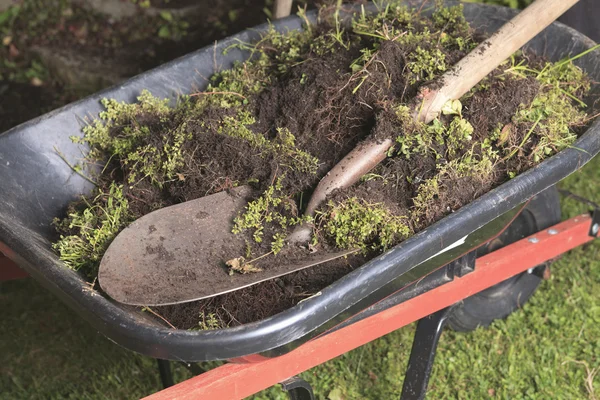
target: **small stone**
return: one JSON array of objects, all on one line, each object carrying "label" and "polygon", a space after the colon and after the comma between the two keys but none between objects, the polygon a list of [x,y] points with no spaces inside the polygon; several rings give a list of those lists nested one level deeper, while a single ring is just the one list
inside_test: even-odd
[{"label": "small stone", "polygon": [[43,86],[44,82],[39,78],[38,77],[34,77],[30,80],[30,84],[33,86],[38,87]]}]

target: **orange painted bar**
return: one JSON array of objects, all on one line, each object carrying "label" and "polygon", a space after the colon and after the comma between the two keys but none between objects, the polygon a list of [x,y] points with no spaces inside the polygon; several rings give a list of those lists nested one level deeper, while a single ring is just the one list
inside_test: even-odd
[{"label": "orange painted bar", "polygon": [[593,239],[588,235],[591,219],[588,215],[581,215],[553,226],[554,234],[550,234],[550,229],[531,235],[538,240],[533,243],[526,238],[477,259],[475,271],[382,312],[331,333],[319,337],[282,356],[255,363],[245,364],[227,364],[147,397],[151,400],[173,400],[196,399],[211,400],[242,399],[325,362],[398,329],[526,270],[558,256]]},{"label": "orange painted bar", "polygon": [[11,260],[2,253],[0,253],[0,282],[18,279],[24,278],[30,276],[20,268]]}]

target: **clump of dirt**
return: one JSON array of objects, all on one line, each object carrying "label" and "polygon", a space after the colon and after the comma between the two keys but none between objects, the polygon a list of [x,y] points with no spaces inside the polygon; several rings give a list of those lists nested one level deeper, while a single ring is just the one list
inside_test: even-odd
[{"label": "clump of dirt", "polygon": [[[371,257],[396,244],[565,147],[576,137],[569,128],[585,119],[573,98],[582,96],[590,86],[580,70],[568,63],[546,68],[541,60],[529,60],[528,69],[519,68],[528,57],[516,54],[512,64],[501,66],[463,99],[448,104],[443,114],[429,125],[411,122],[411,101],[423,85],[435,88],[437,78],[478,44],[462,15],[461,7],[441,8],[429,19],[400,7],[390,7],[377,16],[357,16],[349,26],[342,27],[336,12],[321,15],[319,24],[304,32],[285,35],[270,30],[254,48],[255,58],[216,76],[205,93],[182,99],[174,108],[144,92],[135,106],[106,100],[103,120],[86,127],[84,141],[91,147],[91,161],[107,163],[97,180],[100,192],[73,207],[68,218],[56,225],[63,237],[55,247],[67,265],[95,277],[101,256],[117,233],[129,223],[152,210],[248,184],[254,189],[253,199],[235,221],[234,231],[245,239],[246,247],[232,250],[247,259],[261,258],[259,267],[264,270],[315,251],[359,247],[360,253],[217,297],[177,306],[160,307],[156,310],[178,328],[215,328],[246,323],[273,315],[318,292]],[[317,182],[361,140],[378,140],[385,137],[395,140],[386,160],[350,188],[333,193],[317,212],[313,242],[305,248],[284,248],[285,238],[302,220],[303,208]],[[95,246],[75,246],[83,239]]]}]

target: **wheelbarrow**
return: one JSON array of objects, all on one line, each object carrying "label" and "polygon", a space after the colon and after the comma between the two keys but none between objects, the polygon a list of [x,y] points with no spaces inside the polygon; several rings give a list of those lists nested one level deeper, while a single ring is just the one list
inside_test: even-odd
[{"label": "wheelbarrow", "polygon": [[[100,99],[107,97],[132,103],[143,89],[149,89],[155,96],[175,99],[177,95],[203,89],[216,67],[227,68],[249,55],[238,49],[222,54],[224,49],[239,41],[252,42],[269,27],[264,25],[236,35],[133,78],[121,85],[104,91],[18,126],[0,136],[0,251],[58,296],[108,338],[126,348],[162,360],[190,361],[228,360],[232,362],[156,396],[167,398],[183,395],[198,398],[241,398],[280,382],[294,394],[310,396],[310,389],[294,375],[421,318],[405,387],[408,399],[424,392],[441,325],[448,319],[459,330],[486,323],[486,319],[477,318],[475,309],[486,297],[476,295],[484,290],[505,290],[507,294],[530,296],[539,281],[543,263],[570,249],[593,239],[598,233],[600,214],[584,215],[561,223],[555,184],[580,168],[600,151],[600,122],[595,122],[572,146],[479,198],[288,310],[263,320],[231,328],[205,331],[188,331],[169,328],[137,308],[116,303],[91,286],[83,276],[66,268],[51,249],[51,244],[57,237],[50,223],[55,217],[64,216],[68,204],[94,187],[70,168],[84,156],[86,150],[72,143],[70,136],[80,136],[86,118],[96,116],[101,110]],[[583,52],[594,45],[590,39],[559,23],[555,23],[529,43],[529,50],[553,60]],[[464,4],[465,16],[472,26],[484,32],[493,32],[514,15],[515,10],[474,4]],[[592,52],[576,61],[596,81],[600,80],[600,54]],[[276,30],[301,29],[302,21],[294,16],[274,23]],[[506,308],[486,318],[505,316]],[[599,87],[595,86],[591,95],[597,95]],[[421,1],[408,1],[414,5],[421,6]]]}]

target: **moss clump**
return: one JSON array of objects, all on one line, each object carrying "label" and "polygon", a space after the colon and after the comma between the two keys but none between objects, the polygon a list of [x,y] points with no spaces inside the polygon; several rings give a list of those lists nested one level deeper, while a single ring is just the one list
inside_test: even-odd
[{"label": "moss clump", "polygon": [[408,225],[405,217],[395,215],[383,204],[370,204],[364,200],[353,197],[338,203],[328,202],[325,210],[319,213],[322,223],[322,228],[324,235],[333,240],[336,246],[343,249],[359,248],[364,252],[375,250],[385,250],[410,236],[412,232]]},{"label": "moss clump", "polygon": [[548,62],[540,72],[529,68],[513,68],[508,70],[513,73],[520,73],[524,75],[534,75],[541,85],[541,89],[539,93],[530,105],[521,109],[514,119],[514,123],[528,125],[532,127],[516,149],[507,148],[510,157],[525,146],[532,146],[528,157],[536,163],[569,146],[576,140],[577,136],[571,127],[584,125],[586,114],[582,109],[585,105],[580,99],[590,88],[590,82],[580,69],[567,60],[555,64]]},{"label": "moss clump", "polygon": [[436,160],[452,160],[474,145],[473,138],[474,129],[470,122],[461,116],[462,104],[457,100],[447,102],[442,111],[442,115],[455,116],[442,119],[436,118],[429,124],[416,123],[412,121],[407,121],[410,117],[407,106],[400,106],[395,110],[399,121],[405,128],[403,133],[395,138],[398,145],[397,154],[409,160],[413,155],[420,156],[433,155]]},{"label": "moss clump", "polygon": [[[234,219],[234,224],[233,233],[238,234],[250,230],[254,241],[259,243],[263,242],[265,225],[274,224],[280,229],[286,230],[288,228],[310,220],[310,218],[298,216],[295,202],[286,194],[282,190],[282,178],[278,178],[274,185],[269,186],[265,192],[258,198],[248,203],[244,212]],[[283,248],[285,235],[276,232],[271,243],[271,250],[275,255]]]},{"label": "moss clump", "polygon": [[446,71],[445,54],[439,49],[426,50],[418,46],[411,56],[412,61],[409,62],[408,67],[415,77],[411,78],[413,82],[422,81],[428,81],[433,79],[440,73]]},{"label": "moss clump", "polygon": [[115,236],[132,221],[131,215],[128,208],[128,202],[123,193],[122,186],[112,183],[108,193],[101,192],[91,200],[83,198],[82,202],[71,208],[66,219],[55,221],[59,230],[72,233],[68,235],[61,235],[60,239],[52,246],[59,254],[60,258],[71,269],[84,271],[89,275],[94,277],[97,272],[97,267],[104,253]]},{"label": "moss clump", "polygon": [[[84,138],[73,137],[74,142],[88,144],[91,150],[87,157],[91,160],[101,160],[108,154],[122,163],[123,169],[127,171],[127,181],[128,185],[135,185],[139,180],[147,179],[154,185],[161,187],[166,181],[174,179],[179,168],[183,167],[184,159],[182,148],[184,143],[193,137],[186,129],[186,122],[182,122],[166,129],[163,128],[170,122],[174,112],[169,106],[169,101],[153,97],[149,91],[142,91],[137,104],[129,104],[108,99],[101,100],[106,110],[100,113],[100,118],[84,128]],[[164,132],[162,140],[156,143],[152,134],[159,129]],[[159,121],[153,121],[152,125],[148,125],[143,122],[147,115],[153,115]]]},{"label": "moss clump", "polygon": [[318,159],[305,151],[298,149],[295,143],[296,137],[286,128],[276,128],[276,133],[274,139],[268,139],[263,135],[255,133],[250,127],[257,122],[248,110],[241,110],[234,116],[228,116],[218,123],[215,130],[219,133],[245,140],[252,146],[260,150],[262,155],[270,155],[276,158],[282,167],[313,175],[315,174],[318,166]]}]

